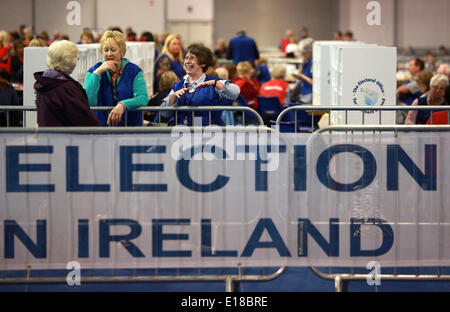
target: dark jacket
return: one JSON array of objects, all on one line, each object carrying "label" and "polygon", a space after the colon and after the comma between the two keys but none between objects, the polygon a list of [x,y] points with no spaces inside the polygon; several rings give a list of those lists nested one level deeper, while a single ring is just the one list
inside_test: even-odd
[{"label": "dark jacket", "polygon": [[44,72],[33,73],[36,80],[34,87],[36,94],[36,101],[38,116],[38,125],[44,127],[66,127],[89,126],[100,126],[100,123],[93,113],[90,109],[87,96],[85,91],[79,83],[66,74],[51,69]]}]

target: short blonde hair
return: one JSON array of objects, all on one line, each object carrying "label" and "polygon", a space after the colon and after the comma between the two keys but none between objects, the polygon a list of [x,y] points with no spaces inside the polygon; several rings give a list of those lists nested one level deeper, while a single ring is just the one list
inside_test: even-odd
[{"label": "short blonde hair", "polygon": [[272,78],[277,79],[285,79],[286,73],[286,68],[284,65],[278,64],[279,65],[275,65],[272,70],[271,73]]},{"label": "short blonde hair", "polygon": [[0,30],[0,46],[6,46],[9,42],[8,37],[8,33],[6,31],[2,30]]},{"label": "short blonde hair", "polygon": [[449,84],[449,79],[446,75],[442,74],[437,74],[433,76],[430,81],[430,87],[437,86],[438,84],[444,87],[447,87]]},{"label": "short blonde hair", "polygon": [[158,87],[160,91],[165,90],[171,88],[173,84],[179,81],[179,79],[177,75],[172,71],[168,71],[162,74],[158,83]]},{"label": "short blonde hair", "polygon": [[47,46],[43,40],[41,39],[34,39],[30,41],[29,46],[30,47],[45,47]]},{"label": "short blonde hair", "polygon": [[102,36],[100,42],[100,52],[103,53],[103,49],[106,43],[110,40],[114,40],[117,44],[118,45],[122,55],[122,57],[124,57],[126,53],[126,39],[124,34],[119,31],[106,31]]},{"label": "short blonde hair", "polygon": [[238,76],[242,76],[249,73],[253,68],[253,67],[250,62],[246,61],[242,62],[239,62],[237,65],[237,70]]},{"label": "short blonde hair", "polygon": [[59,71],[59,72],[68,73],[75,68],[77,60],[78,49],[76,45],[72,42],[65,40],[60,40],[52,43],[49,48],[47,54],[47,64],[49,68]]}]

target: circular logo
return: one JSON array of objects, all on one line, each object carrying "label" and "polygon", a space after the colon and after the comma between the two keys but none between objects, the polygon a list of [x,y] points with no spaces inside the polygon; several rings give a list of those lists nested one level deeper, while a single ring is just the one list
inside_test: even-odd
[{"label": "circular logo", "polygon": [[[353,105],[379,106],[384,105],[385,101],[386,101],[384,88],[383,84],[379,81],[375,79],[370,78],[366,78],[359,81],[353,89]],[[366,110],[365,113],[374,113],[374,110]]]}]

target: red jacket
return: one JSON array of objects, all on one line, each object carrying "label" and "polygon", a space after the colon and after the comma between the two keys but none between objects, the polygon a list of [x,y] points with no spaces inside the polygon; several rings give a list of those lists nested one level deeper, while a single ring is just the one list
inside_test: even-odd
[{"label": "red jacket", "polygon": [[262,86],[259,93],[260,96],[269,97],[277,97],[279,98],[280,102],[283,106],[285,105],[285,101],[287,90],[289,83],[281,79],[273,79],[269,81],[268,81],[262,85]]},{"label": "red jacket", "polygon": [[256,110],[258,107],[258,103],[257,98],[260,88],[260,86],[258,82],[254,77],[251,81],[251,82],[243,78],[238,78],[234,83],[239,86],[241,90],[241,94],[245,99],[248,103],[250,107]]}]

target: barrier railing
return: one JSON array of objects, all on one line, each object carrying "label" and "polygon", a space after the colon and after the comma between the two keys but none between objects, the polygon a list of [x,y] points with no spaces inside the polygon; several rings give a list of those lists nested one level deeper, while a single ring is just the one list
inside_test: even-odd
[{"label": "barrier railing", "polygon": [[[331,133],[336,132],[363,132],[368,131],[373,132],[390,131],[395,133],[402,132],[408,132],[412,131],[417,132],[423,132],[450,131],[450,126],[446,125],[421,125],[417,126],[407,125],[388,126],[382,125],[365,126],[349,125],[345,125],[343,126],[332,126],[319,129],[313,133],[316,134],[321,134],[327,132]],[[390,269],[394,272],[391,274],[377,274],[376,277],[380,280],[401,281],[411,281],[415,282],[420,281],[450,281],[450,274],[441,274],[444,269],[450,272],[447,267],[434,267],[437,273],[435,274],[425,274],[419,273],[425,269],[419,267],[411,268],[409,269],[415,272],[414,274],[399,274],[399,268],[395,267]],[[324,272],[317,268],[318,267],[311,266],[312,271],[321,278],[334,281],[335,292],[342,292],[344,289],[344,283],[351,281],[362,281],[374,278],[373,274],[354,273],[360,268],[349,268],[346,273],[333,273],[333,268],[328,266],[328,272]]]},{"label": "barrier railing", "polygon": [[[266,282],[276,279],[285,272],[286,267],[255,267],[249,268],[238,266],[239,267],[209,268],[178,268],[118,269],[81,269],[80,283],[112,283],[117,282],[126,283],[175,282],[225,282],[225,292],[232,292],[236,290],[236,282]],[[102,134],[171,133],[173,127],[50,127],[43,127],[41,128],[0,128],[0,133],[18,133],[39,135],[44,133],[67,134]],[[34,270],[29,266],[22,270],[0,271],[0,284],[34,284],[67,283],[67,271],[61,274],[61,270]],[[245,132],[274,131],[264,126],[254,127],[236,127],[227,128],[227,131],[238,132]],[[246,274],[246,269],[258,270],[262,274]],[[188,127],[194,132],[204,127]],[[110,276],[105,276],[104,271],[110,272]],[[131,271],[132,275],[122,275]],[[249,111],[245,109],[241,111]]]},{"label": "barrier railing", "polygon": [[[175,124],[179,124],[177,119],[178,113],[184,113],[188,112],[192,113],[192,118],[196,112],[209,112],[209,119],[211,123],[211,116],[212,112],[222,112],[239,113],[242,117],[242,123],[246,124],[246,114],[253,116],[257,124],[264,125],[264,121],[257,111],[254,110],[249,107],[239,106],[203,106],[195,107],[191,106],[169,107],[145,107],[136,108],[136,111],[149,112],[154,112],[158,113],[163,112],[167,112],[175,114]],[[21,112],[37,111],[37,107],[21,106],[0,106],[0,112],[5,111],[7,116],[7,128],[10,124],[8,112],[12,112],[17,111]],[[98,107],[91,107],[91,111],[109,111],[113,109],[113,106],[109,107],[108,106]],[[227,114],[223,123],[228,124],[228,116]],[[23,114],[24,116],[23,124],[26,125],[26,114]],[[125,124],[127,121],[127,112],[125,112]],[[159,123],[161,123],[161,119],[159,119]]]},{"label": "barrier railing", "polygon": [[[401,112],[406,111],[429,111],[433,112],[440,111],[447,111],[447,118],[450,118],[450,106],[368,106],[364,107],[360,106],[344,106],[306,105],[297,105],[295,106],[290,106],[281,112],[276,121],[276,125],[279,126],[282,124],[282,120],[290,113],[294,113],[295,126],[299,121],[298,112],[307,112],[311,117],[311,128],[314,128],[314,117],[321,115],[320,112],[345,112],[344,125],[348,125],[348,112],[361,112],[361,124],[365,126],[365,114],[368,110],[378,115],[378,124],[382,125],[383,121],[382,116],[382,112],[391,111]],[[433,114],[431,114],[430,119],[431,125],[433,122]],[[331,119],[328,117],[328,126],[331,126]],[[294,132],[298,133],[298,127],[296,127]]]}]

